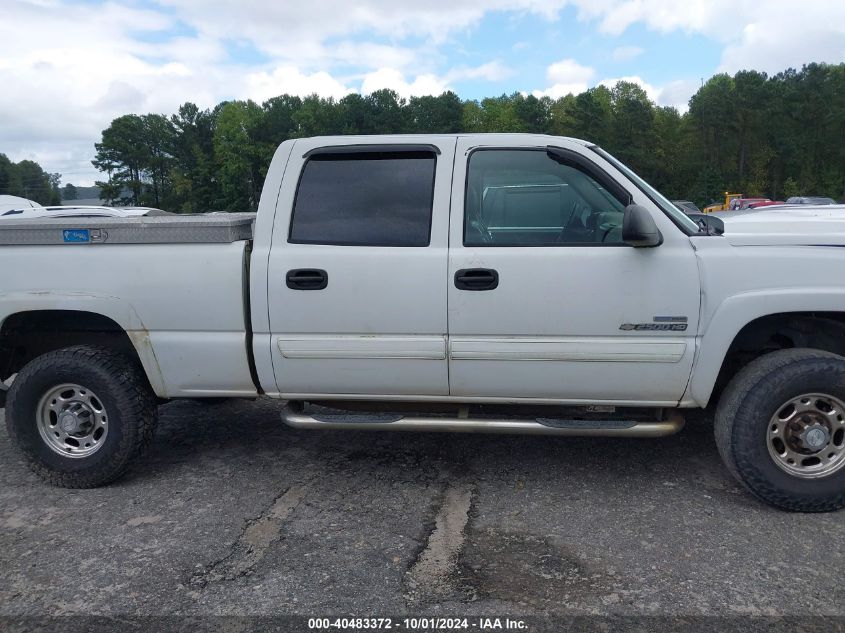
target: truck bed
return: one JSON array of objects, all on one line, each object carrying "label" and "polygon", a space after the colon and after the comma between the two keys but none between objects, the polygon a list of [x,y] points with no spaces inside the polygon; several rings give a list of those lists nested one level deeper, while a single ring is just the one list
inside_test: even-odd
[{"label": "truck bed", "polygon": [[109,244],[228,243],[252,239],[256,213],[231,213],[215,215],[175,215],[126,218],[109,217],[47,218],[12,220],[5,220],[0,223],[0,245],[84,245]]},{"label": "truck bed", "polygon": [[49,321],[55,309],[100,315],[112,321],[114,328],[125,331],[135,347],[155,392],[162,397],[252,396],[256,391],[249,365],[245,298],[249,248],[255,214],[223,214],[121,218],[89,217],[78,218],[2,220],[0,230],[0,324],[11,315],[24,313]]}]

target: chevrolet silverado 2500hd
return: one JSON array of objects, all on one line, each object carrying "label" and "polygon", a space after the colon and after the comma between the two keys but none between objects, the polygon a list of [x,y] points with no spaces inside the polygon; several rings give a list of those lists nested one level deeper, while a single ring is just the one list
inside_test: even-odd
[{"label": "chevrolet silverado 2500hd", "polygon": [[271,161],[257,215],[129,218],[125,219],[7,220],[0,231],[0,392],[10,437],[32,469],[54,484],[79,487],[101,485],[118,477],[154,433],[157,405],[167,399],[271,396],[285,400],[282,419],[296,427],[434,430],[651,437],[677,432],[683,425],[682,409],[714,406],[717,445],[731,473],[759,498],[787,510],[824,511],[845,505],[845,223],[840,209],[794,214],[762,211],[722,220],[687,216],[612,156],[588,142],[540,135],[435,135],[429,136],[327,137],[284,141]]}]

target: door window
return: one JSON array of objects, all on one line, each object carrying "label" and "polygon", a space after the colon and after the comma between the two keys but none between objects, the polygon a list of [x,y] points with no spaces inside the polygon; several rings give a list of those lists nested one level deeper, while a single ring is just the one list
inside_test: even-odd
[{"label": "door window", "polygon": [[398,152],[322,153],[309,158],[303,169],[295,199],[288,242],[297,243],[361,246],[399,246],[420,247],[429,246],[436,158],[433,152],[420,151]]},{"label": "door window", "polygon": [[464,246],[554,246],[577,245],[622,245],[621,227],[625,205],[587,173],[559,162],[542,150],[476,150],[469,158],[465,207]]}]

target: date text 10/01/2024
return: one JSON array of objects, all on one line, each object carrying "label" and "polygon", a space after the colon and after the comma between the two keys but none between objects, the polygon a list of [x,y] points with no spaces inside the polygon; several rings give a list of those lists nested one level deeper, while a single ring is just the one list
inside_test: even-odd
[{"label": "date text 10/01/2024", "polygon": [[397,629],[414,630],[469,630],[473,629],[482,630],[528,630],[525,620],[494,617],[481,617],[476,619],[464,618],[431,618],[427,617],[395,619],[391,618],[352,618],[308,618],[308,628],[314,630],[360,630],[364,629],[381,630]]}]

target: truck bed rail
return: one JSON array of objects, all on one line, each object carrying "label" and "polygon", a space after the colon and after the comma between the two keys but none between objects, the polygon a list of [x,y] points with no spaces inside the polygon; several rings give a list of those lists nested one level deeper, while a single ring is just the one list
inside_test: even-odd
[{"label": "truck bed rail", "polygon": [[183,215],[147,216],[128,218],[104,217],[13,219],[3,220],[0,224],[0,245],[71,245],[130,244],[201,243],[228,243],[252,239],[255,213],[232,213],[216,215]]}]

